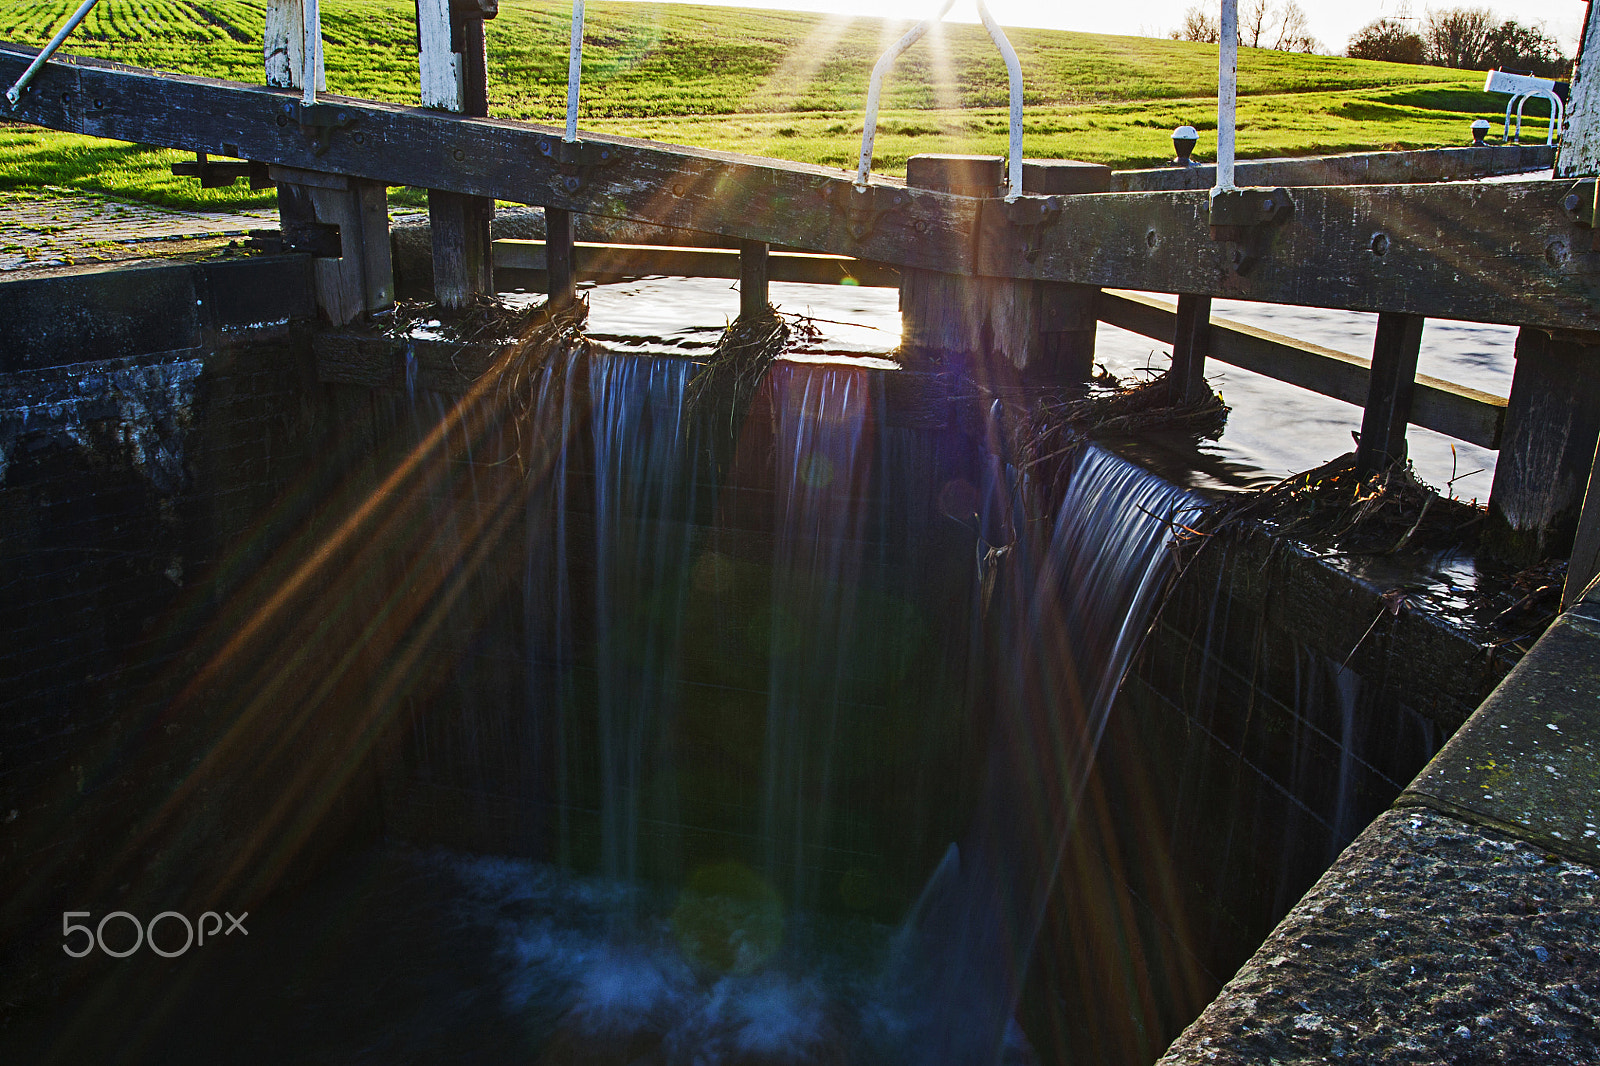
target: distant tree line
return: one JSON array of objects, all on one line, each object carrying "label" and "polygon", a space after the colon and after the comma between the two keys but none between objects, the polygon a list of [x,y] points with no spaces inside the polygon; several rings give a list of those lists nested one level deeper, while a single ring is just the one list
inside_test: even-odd
[{"label": "distant tree line", "polygon": [[[1572,63],[1541,25],[1527,25],[1510,19],[1500,20],[1487,8],[1453,8],[1428,12],[1422,21],[1381,18],[1365,26],[1350,39],[1345,53],[1348,57],[1479,70],[1497,68],[1531,72],[1541,76],[1564,78]],[[1312,53],[1321,49],[1318,41],[1310,34],[1307,16],[1296,0],[1241,0],[1239,7],[1239,38],[1242,46]],[[1168,34],[1174,39],[1217,44],[1221,31],[1213,4],[1200,3],[1187,9],[1179,26]]]},{"label": "distant tree line", "polygon": [[1562,54],[1559,44],[1540,26],[1525,25],[1514,20],[1499,20],[1487,8],[1455,8],[1439,11],[1429,10],[1419,28],[1389,17],[1376,20],[1357,32],[1350,40],[1346,50],[1348,57],[1479,70],[1499,68],[1533,73],[1543,77],[1565,78],[1572,61]]},{"label": "distant tree line", "polygon": [[[1304,11],[1295,0],[1242,0],[1239,6],[1239,37],[1242,46],[1305,53],[1319,51],[1320,43],[1309,33],[1309,21]],[[1181,25],[1169,34],[1172,39],[1216,44],[1220,39],[1220,28],[1217,16],[1211,13],[1208,5],[1196,4],[1185,12]]]}]

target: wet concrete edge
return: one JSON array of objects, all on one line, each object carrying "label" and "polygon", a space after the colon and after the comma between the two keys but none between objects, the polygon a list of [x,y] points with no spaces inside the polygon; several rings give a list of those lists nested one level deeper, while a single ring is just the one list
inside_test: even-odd
[{"label": "wet concrete edge", "polygon": [[1356,840],[1160,1060],[1161,1066],[1197,1063],[1305,1063],[1335,1060],[1432,1063],[1452,1061],[1600,1062],[1600,768],[1600,591],[1592,590],[1560,618],[1404,792],[1395,805]]}]

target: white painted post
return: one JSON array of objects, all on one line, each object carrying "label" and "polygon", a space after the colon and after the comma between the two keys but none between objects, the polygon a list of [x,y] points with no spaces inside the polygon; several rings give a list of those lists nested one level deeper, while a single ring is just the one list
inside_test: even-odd
[{"label": "white painted post", "polygon": [[[265,16],[264,55],[267,85],[280,88],[304,88],[304,61],[306,38],[304,5],[302,0],[268,0]],[[327,89],[323,54],[318,50],[316,88],[323,91]]]},{"label": "white painted post", "polygon": [[1585,21],[1583,36],[1575,68],[1568,108],[1568,116],[1554,172],[1557,178],[1592,176],[1600,173],[1600,18],[1595,18],[1592,2]]},{"label": "white painted post", "polygon": [[581,63],[585,13],[583,0],[573,0],[570,38],[567,113],[564,140],[570,143],[576,141],[579,95],[581,79]]},{"label": "white painted post", "polygon": [[451,13],[449,0],[416,0],[418,26],[421,102],[423,106],[458,112],[464,111],[464,89],[462,56],[452,50]]},{"label": "white painted post", "polygon": [[1218,151],[1215,187],[1217,191],[1232,191],[1235,187],[1235,161],[1237,82],[1238,32],[1237,0],[1222,0],[1220,23],[1218,117]]}]

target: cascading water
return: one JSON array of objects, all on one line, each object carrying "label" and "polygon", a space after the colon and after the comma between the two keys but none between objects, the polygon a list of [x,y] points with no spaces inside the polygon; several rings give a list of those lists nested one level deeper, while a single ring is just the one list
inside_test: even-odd
[{"label": "cascading water", "polygon": [[[1084,448],[1051,528],[1029,526],[1027,504],[1002,473],[987,494],[928,473],[945,460],[913,432],[882,426],[874,374],[856,366],[777,363],[749,405],[731,452],[704,443],[728,428],[725,411],[689,412],[685,400],[692,362],[583,352],[552,361],[534,375],[521,448],[528,467],[527,554],[522,591],[531,733],[541,738],[536,773],[551,856],[599,872],[610,909],[602,938],[559,929],[560,900],[536,926],[516,922],[504,950],[519,988],[538,987],[554,1040],[659,1047],[670,1061],[985,1063],[1029,1058],[1014,1019],[1023,973],[1104,719],[1166,571],[1169,525],[1193,499],[1105,451]],[[874,851],[896,851],[924,878],[952,838],[959,840],[895,933],[880,921],[896,896]],[[821,918],[839,907],[865,907],[879,923]],[[1020,531],[1001,554],[981,550],[1002,526]],[[946,834],[908,848],[895,833]],[[954,561],[955,579],[939,576],[939,559]],[[962,624],[935,624],[940,609]]]}]

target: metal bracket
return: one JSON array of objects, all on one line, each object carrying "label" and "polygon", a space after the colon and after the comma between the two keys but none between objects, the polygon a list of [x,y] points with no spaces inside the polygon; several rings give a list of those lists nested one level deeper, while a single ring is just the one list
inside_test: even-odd
[{"label": "metal bracket", "polygon": [[269,176],[267,164],[254,161],[236,161],[218,162],[209,160],[206,153],[198,151],[196,161],[175,163],[171,167],[171,172],[176,176],[195,177],[199,178],[202,189],[229,188],[242,178],[248,178],[253,192],[274,187],[275,183]]},{"label": "metal bracket", "polygon": [[1211,196],[1209,222],[1212,240],[1245,241],[1250,231],[1262,227],[1281,225],[1292,216],[1295,206],[1287,189],[1237,188],[1217,191]]},{"label": "metal bracket", "polygon": [[618,147],[610,144],[582,140],[568,141],[552,136],[541,138],[536,145],[539,154],[555,163],[561,175],[560,183],[562,190],[570,194],[578,192],[591,181],[596,171],[617,162],[620,154]]},{"label": "metal bracket", "polygon": [[909,192],[903,188],[879,185],[860,187],[844,182],[833,182],[822,188],[822,197],[832,211],[842,217],[851,236],[857,243],[870,237],[885,216],[903,209],[911,200]]},{"label": "metal bracket", "polygon": [[359,115],[338,105],[318,103],[310,104],[301,102],[293,105],[293,117],[312,145],[314,156],[322,156],[331,145],[332,132],[337,129],[346,129],[356,124]]},{"label": "metal bracket", "polygon": [[1248,274],[1269,250],[1278,229],[1292,217],[1296,206],[1287,189],[1237,188],[1213,191],[1210,202],[1209,227],[1211,239],[1218,242],[1234,242],[1237,246],[1233,256],[1233,270],[1240,275]]},{"label": "metal bracket", "polygon": [[1581,227],[1594,229],[1597,215],[1597,200],[1600,200],[1600,182],[1592,178],[1574,183],[1563,202],[1563,209],[1571,220]]},{"label": "metal bracket", "polygon": [[1061,199],[1057,197],[1023,196],[1003,204],[1005,217],[1008,224],[1024,231],[1023,257],[1027,262],[1032,263],[1036,261],[1042,249],[1042,232],[1059,221],[1062,207]]}]

